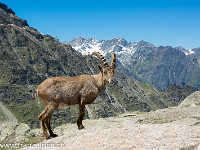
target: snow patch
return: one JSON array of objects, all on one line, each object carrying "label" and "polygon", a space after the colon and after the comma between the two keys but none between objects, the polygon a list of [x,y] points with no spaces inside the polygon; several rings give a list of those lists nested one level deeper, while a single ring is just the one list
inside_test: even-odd
[{"label": "snow patch", "polygon": [[183,52],[186,54],[184,55],[190,55],[195,53],[195,51],[189,50],[186,52],[187,51]]}]

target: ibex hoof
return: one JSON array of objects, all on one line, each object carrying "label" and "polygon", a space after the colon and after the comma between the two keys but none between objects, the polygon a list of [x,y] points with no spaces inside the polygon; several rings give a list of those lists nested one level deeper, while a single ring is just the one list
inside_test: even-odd
[{"label": "ibex hoof", "polygon": [[53,134],[49,136],[53,137],[52,138],[59,136],[57,134]]},{"label": "ibex hoof", "polygon": [[52,138],[51,136],[46,136],[46,140],[48,140]]},{"label": "ibex hoof", "polygon": [[79,130],[84,129],[84,126],[83,125],[79,125],[78,128]]}]

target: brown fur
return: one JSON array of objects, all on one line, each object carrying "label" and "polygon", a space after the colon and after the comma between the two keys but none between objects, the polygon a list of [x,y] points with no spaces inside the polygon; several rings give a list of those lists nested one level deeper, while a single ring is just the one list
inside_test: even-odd
[{"label": "brown fur", "polygon": [[[94,53],[91,55],[96,55],[101,61],[104,66],[103,67],[102,69],[100,66],[100,73],[97,75],[84,75],[72,77],[57,77],[49,78],[42,82],[38,87],[36,91],[38,97],[42,99],[46,105],[46,107],[42,113],[38,116],[43,133],[46,137],[48,139],[52,137],[56,137],[57,135],[52,132],[50,125],[50,120],[53,112],[59,107],[71,107],[69,106],[74,105],[78,104],[79,106],[79,116],[77,121],[78,129],[83,129],[84,127],[82,124],[83,116],[84,118],[84,113],[85,105],[93,103],[96,98],[99,94],[101,92],[102,92],[108,82],[113,84],[114,79],[114,75],[115,65],[116,59],[114,54],[112,54],[112,58],[111,65],[113,67],[108,66],[107,63],[103,57],[103,56],[96,52],[92,52]],[[46,125],[50,135],[48,135],[45,125]],[[33,98],[34,99],[35,97],[35,92]]]}]

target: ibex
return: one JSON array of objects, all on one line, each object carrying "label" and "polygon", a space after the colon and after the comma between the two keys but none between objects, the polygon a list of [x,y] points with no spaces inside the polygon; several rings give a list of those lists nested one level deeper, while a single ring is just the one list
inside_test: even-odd
[{"label": "ibex", "polygon": [[[99,70],[100,68],[100,73],[97,75],[85,75],[70,77],[55,77],[49,78],[43,81],[38,87],[33,95],[32,99],[35,99],[36,94],[40,99],[42,99],[46,105],[46,107],[42,113],[38,116],[43,133],[47,140],[48,139],[53,137],[57,137],[57,135],[53,133],[53,132],[50,126],[50,120],[53,112],[59,107],[71,107],[69,106],[78,104],[79,106],[79,116],[77,121],[77,125],[79,130],[84,128],[82,122],[84,115],[84,113],[85,105],[93,103],[97,96],[102,92],[105,87],[107,83],[113,83],[114,81],[114,73],[116,66],[116,56],[113,52],[111,55],[112,59],[109,67],[108,63],[101,54],[97,52],[93,52],[91,56],[92,58],[92,55],[96,55],[100,60],[103,66],[98,65]],[[45,124],[49,132],[49,135],[46,131]]]}]

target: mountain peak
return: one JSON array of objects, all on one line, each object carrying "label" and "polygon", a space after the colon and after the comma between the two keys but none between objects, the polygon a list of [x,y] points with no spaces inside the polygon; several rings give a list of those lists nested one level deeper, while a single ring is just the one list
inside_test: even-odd
[{"label": "mountain peak", "polygon": [[142,40],[137,43],[139,44],[148,44],[150,43],[143,40]]},{"label": "mountain peak", "polygon": [[200,53],[200,47],[192,49],[192,51],[194,51],[196,53]]},{"label": "mountain peak", "polygon": [[94,37],[90,37],[87,39],[91,39],[95,40],[95,38]]},{"label": "mountain peak", "polygon": [[74,38],[72,39],[71,44],[73,43],[77,43],[77,45],[81,45],[86,39],[84,37],[80,36],[81,37]]},{"label": "mountain peak", "polygon": [[89,37],[87,40],[90,42],[96,42],[96,39],[92,37]]},{"label": "mountain peak", "polygon": [[78,36],[80,37],[73,38],[73,40],[82,40],[80,41],[87,40],[82,36]]},{"label": "mountain peak", "polygon": [[4,10],[5,12],[15,15],[15,13],[11,8],[7,7],[8,6],[2,3],[0,3],[0,8]]},{"label": "mountain peak", "polygon": [[154,45],[150,43],[143,40],[142,40],[136,44],[139,46],[146,47],[156,47]]},{"label": "mountain peak", "polygon": [[120,37],[116,37],[115,39],[122,39]]},{"label": "mountain peak", "polygon": [[21,19],[15,15],[15,13],[11,8],[7,7],[8,6],[2,3],[0,3],[0,24],[6,25],[10,24],[15,25],[19,27],[30,26],[28,25],[26,20]]},{"label": "mountain peak", "polygon": [[127,41],[125,39],[120,37],[117,37],[112,40],[123,41]]},{"label": "mountain peak", "polygon": [[175,49],[177,49],[185,53],[185,55],[188,55],[196,53],[195,52],[195,51],[183,48],[184,47],[178,46],[180,47],[175,47]]}]

